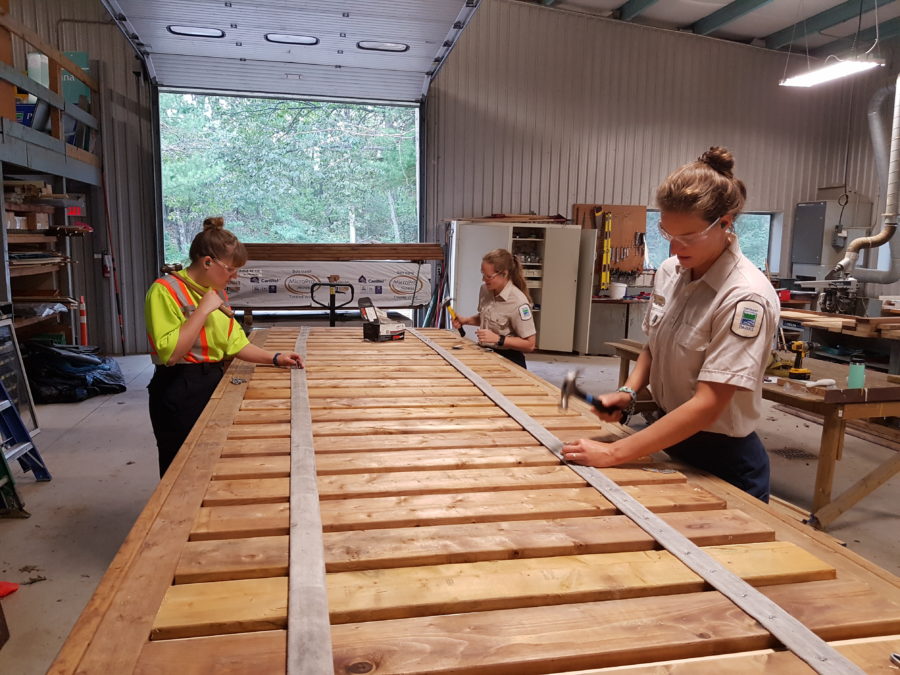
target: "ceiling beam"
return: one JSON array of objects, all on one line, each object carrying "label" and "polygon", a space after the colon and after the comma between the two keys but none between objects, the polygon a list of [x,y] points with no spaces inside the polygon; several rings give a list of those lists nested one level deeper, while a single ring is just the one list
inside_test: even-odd
[{"label": "ceiling beam", "polygon": [[[823,58],[830,55],[838,55],[849,51],[853,46],[855,34],[831,42],[811,50],[810,54],[816,57]],[[878,27],[878,37],[880,41],[891,39],[900,35],[900,17],[880,23]],[[876,38],[876,30],[874,26],[861,31],[856,39],[857,47],[863,47],[868,48]]]},{"label": "ceiling beam", "polygon": [[659,0],[629,0],[616,10],[618,18],[625,21],[630,21],[639,15],[645,10],[656,3]]},{"label": "ceiling beam", "polygon": [[707,35],[717,30],[723,26],[771,2],[771,0],[733,0],[732,2],[716,11],[699,20],[692,25],[691,29],[694,33],[702,35]]},{"label": "ceiling beam", "polygon": [[765,38],[766,47],[772,49],[778,49],[804,37],[827,29],[856,17],[861,13],[866,13],[879,6],[893,2],[893,0],[847,0],[847,1],[770,35]]}]

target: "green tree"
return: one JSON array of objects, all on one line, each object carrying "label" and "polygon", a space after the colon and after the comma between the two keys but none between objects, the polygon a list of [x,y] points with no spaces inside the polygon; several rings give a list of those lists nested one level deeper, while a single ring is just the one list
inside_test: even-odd
[{"label": "green tree", "polygon": [[171,261],[186,259],[189,242],[207,215],[224,215],[227,226],[246,242],[412,242],[418,240],[417,112],[415,108],[162,93],[160,106],[166,258]]}]

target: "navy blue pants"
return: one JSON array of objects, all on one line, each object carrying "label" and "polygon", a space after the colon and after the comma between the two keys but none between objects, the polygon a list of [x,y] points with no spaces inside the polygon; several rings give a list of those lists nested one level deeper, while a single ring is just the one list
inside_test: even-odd
[{"label": "navy blue pants", "polygon": [[769,458],[761,441],[755,432],[745,437],[732,437],[722,434],[702,431],[665,450],[672,458],[684,462],[715,475],[757,498],[765,502],[769,502],[770,486],[770,467]]},{"label": "navy blue pants", "polygon": [[221,361],[216,363],[180,364],[169,366],[157,365],[152,379],[148,386],[150,418],[158,449],[160,478],[165,473],[205,407],[224,373],[224,365]]},{"label": "navy blue pants", "polygon": [[526,361],[524,353],[518,350],[502,349],[495,349],[494,351],[498,354],[503,356],[514,363],[522,367],[527,369]]}]

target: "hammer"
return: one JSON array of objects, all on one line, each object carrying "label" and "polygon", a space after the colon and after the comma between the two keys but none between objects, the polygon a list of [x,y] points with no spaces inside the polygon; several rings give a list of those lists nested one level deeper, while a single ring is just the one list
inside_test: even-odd
[{"label": "hammer", "polygon": [[561,388],[561,393],[559,407],[562,410],[567,410],[569,398],[574,396],[586,402],[591,405],[598,411],[605,414],[610,414],[622,408],[611,406],[606,406],[601,403],[599,399],[581,390],[576,384],[576,380],[578,373],[575,371],[569,371],[564,378]]},{"label": "hammer", "polygon": [[[193,291],[202,297],[206,292],[198,285],[192,281],[188,276],[178,278]],[[176,271],[179,271],[183,269],[182,265],[178,263],[165,264],[161,267],[161,271],[164,275],[171,274]],[[217,309],[230,318],[234,319],[234,312],[229,306],[222,304]]]},{"label": "hammer", "polygon": [[[452,319],[458,319],[457,315],[454,309],[450,303],[454,300],[451,297],[444,300],[441,307],[442,309],[446,309]],[[465,331],[462,325],[458,329],[461,337],[465,337]]]}]

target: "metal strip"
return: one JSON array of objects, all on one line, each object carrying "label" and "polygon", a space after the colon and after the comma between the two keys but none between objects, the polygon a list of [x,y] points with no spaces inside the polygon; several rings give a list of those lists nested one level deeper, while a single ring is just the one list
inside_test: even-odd
[{"label": "metal strip", "polygon": [[[334,673],[330,622],[325,577],[324,546],[318,495],[310,409],[305,369],[292,369],[291,374],[291,462],[290,485],[289,575],[287,643],[287,675],[330,675]],[[307,339],[310,328],[303,327],[297,339],[295,349],[305,360]]]},{"label": "metal strip", "polygon": [[614,482],[595,468],[566,463],[562,455],[563,442],[519,408],[483,378],[445,349],[414,329],[408,328],[407,332],[411,333],[440,355],[466,377],[550,451],[597,490],[624,514],[651,536],[663,547],[759,623],[786,647],[821,675],[863,675],[864,671],[834,649],[793,616],[745,581],[732,573],[693,543],[639,503]]}]

